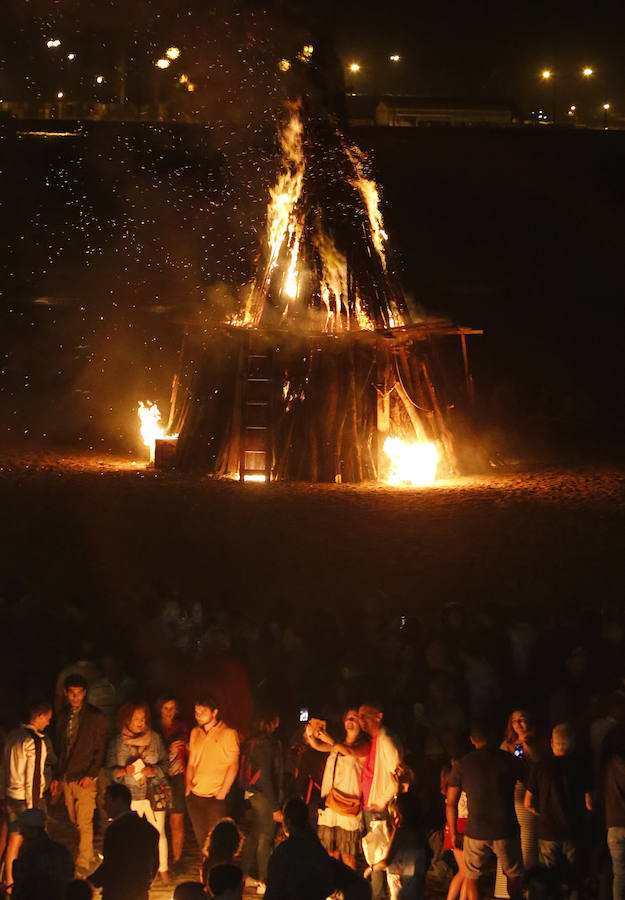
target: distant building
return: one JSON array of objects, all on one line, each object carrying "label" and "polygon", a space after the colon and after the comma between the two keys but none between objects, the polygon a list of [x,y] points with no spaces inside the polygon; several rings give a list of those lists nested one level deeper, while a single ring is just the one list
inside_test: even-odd
[{"label": "distant building", "polygon": [[488,126],[508,127],[518,123],[519,119],[514,103],[501,99],[488,102],[482,102],[451,98],[428,98],[398,95],[375,96],[357,95],[350,95],[346,98],[349,123],[353,126],[406,127],[446,126],[453,127]]}]

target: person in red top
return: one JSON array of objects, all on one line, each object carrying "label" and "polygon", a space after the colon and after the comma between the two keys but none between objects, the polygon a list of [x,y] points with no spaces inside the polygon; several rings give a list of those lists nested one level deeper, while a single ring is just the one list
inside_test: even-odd
[{"label": "person in red top", "polygon": [[169,821],[172,849],[172,861],[171,870],[175,875],[179,869],[184,843],[185,787],[185,775],[188,757],[189,726],[180,718],[178,700],[174,697],[165,694],[157,701],[157,709],[160,722],[159,729],[168,752],[169,762],[167,774],[172,794],[172,807],[169,813]]}]

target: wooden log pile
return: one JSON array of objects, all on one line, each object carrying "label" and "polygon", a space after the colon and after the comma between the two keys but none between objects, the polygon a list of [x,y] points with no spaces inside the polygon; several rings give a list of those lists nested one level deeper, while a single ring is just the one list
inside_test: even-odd
[{"label": "wooden log pile", "polygon": [[[445,474],[457,472],[457,459],[448,419],[450,400],[434,384],[441,384],[431,340],[401,340],[369,334],[348,334],[337,337],[255,332],[251,338],[247,329],[220,328],[202,342],[188,338],[182,351],[180,368],[174,380],[170,428],[180,433],[176,464],[180,469],[237,476],[241,434],[241,410],[246,388],[245,365],[251,339],[272,355],[271,412],[271,470],[273,479],[321,482],[362,482],[384,477],[386,461],[380,447],[388,433],[413,442],[433,441],[438,448]],[[381,426],[379,408],[386,400],[389,420]]]}]

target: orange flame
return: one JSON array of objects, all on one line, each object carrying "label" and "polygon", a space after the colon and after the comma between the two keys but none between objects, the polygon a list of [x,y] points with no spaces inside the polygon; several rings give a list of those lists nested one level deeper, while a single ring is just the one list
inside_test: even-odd
[{"label": "orange flame", "polygon": [[408,443],[399,438],[388,436],[384,442],[383,450],[390,460],[390,471],[386,481],[392,485],[408,484],[422,486],[431,484],[435,481],[439,455],[436,447],[432,442],[414,443]]},{"label": "orange flame", "polygon": [[140,421],[140,433],[145,446],[149,449],[150,457],[150,463],[154,463],[155,453],[155,443],[157,439],[176,440],[179,435],[167,435],[165,429],[160,425],[161,415],[158,405],[149,401],[145,403],[139,400],[138,409],[138,414]]},{"label": "orange flame", "polygon": [[380,258],[385,272],[387,267],[385,243],[389,238],[384,228],[382,215],[379,207],[379,195],[376,183],[365,176],[364,167],[366,160],[365,154],[355,146],[346,150],[347,155],[355,170],[355,177],[349,181],[359,192],[366,207],[371,228],[373,242]]},{"label": "orange flame", "polygon": [[[281,151],[281,170],[275,185],[270,191],[270,199],[267,208],[267,261],[263,275],[251,284],[243,309],[229,318],[229,324],[242,327],[259,325],[267,292],[274,272],[279,266],[283,268],[278,288],[282,298],[282,321],[286,320],[291,312],[291,307],[300,295],[301,264],[300,255],[305,213],[298,205],[302,194],[306,165],[302,123],[299,104],[290,104],[290,118],[278,134]],[[321,302],[325,312],[324,331],[333,333],[354,328],[374,330],[375,326],[361,298],[357,295],[348,301],[347,261],[344,254],[338,251],[331,234],[325,231],[318,218],[314,231],[320,269],[319,289]],[[387,238],[380,209],[378,192],[375,182],[365,177],[366,156],[356,147],[344,148],[354,173],[349,182],[359,193],[367,212],[373,245],[385,272],[387,267],[385,242]],[[405,324],[394,299],[390,298],[386,325],[392,328]]]}]

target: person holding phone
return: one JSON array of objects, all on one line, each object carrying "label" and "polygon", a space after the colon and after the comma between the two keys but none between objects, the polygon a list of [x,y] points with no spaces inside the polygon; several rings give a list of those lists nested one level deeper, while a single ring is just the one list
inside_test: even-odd
[{"label": "person holding phone", "polygon": [[[342,744],[336,744],[325,729],[325,723],[314,720],[305,729],[305,740],[316,750],[329,754],[322,781],[321,795],[326,801],[325,808],[320,809],[318,815],[318,837],[329,854],[351,868],[356,869],[356,852],[362,826],[362,816],[360,805],[362,770],[368,757],[370,745],[369,737],[361,730],[357,709],[348,709],[343,716],[345,735]],[[336,796],[337,791],[340,803],[335,803],[332,798]],[[343,751],[344,746],[350,750],[349,754]],[[342,803],[343,811],[338,811]]]},{"label": "person holding phone", "polygon": [[[509,717],[504,738],[499,748],[508,752],[525,761],[527,769],[542,758],[547,750],[546,742],[537,738],[533,719],[526,709],[514,709]],[[524,805],[525,793],[525,786],[521,781],[517,781],[514,800],[516,813],[520,828],[521,844],[524,866],[528,870],[538,865],[538,835],[537,820]],[[509,896],[505,877],[500,865],[498,865],[494,894],[495,897],[504,900]]]}]

